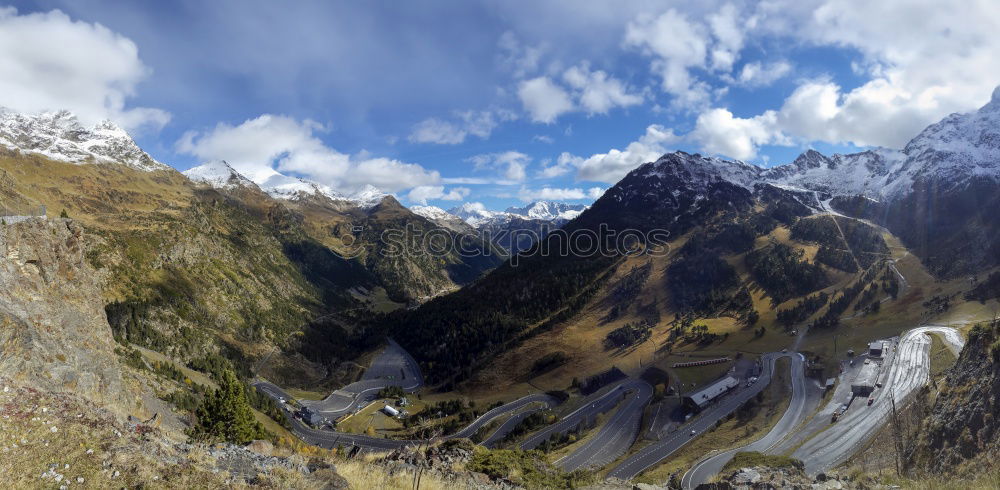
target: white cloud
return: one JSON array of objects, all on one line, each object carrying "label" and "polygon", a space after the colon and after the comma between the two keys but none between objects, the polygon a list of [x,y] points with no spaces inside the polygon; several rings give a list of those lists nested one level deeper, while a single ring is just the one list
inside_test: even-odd
[{"label": "white cloud", "polygon": [[631,93],[625,85],[619,80],[609,76],[606,72],[599,70],[591,72],[588,63],[584,63],[566,70],[563,75],[564,81],[576,91],[580,106],[587,110],[591,114],[605,114],[610,110],[616,107],[628,107],[642,103],[643,97],[639,94]]},{"label": "white cloud", "polygon": [[557,158],[556,163],[544,166],[538,173],[538,177],[543,178],[554,178],[571,173],[583,160],[567,152],[562,152]]},{"label": "white cloud", "polygon": [[169,121],[170,114],[158,108],[126,108],[126,101],[135,95],[137,85],[151,74],[139,57],[137,46],[131,40],[112,31],[99,24],[75,21],[60,11],[19,15],[16,8],[0,8],[0,105],[19,112],[33,113],[51,110],[71,110],[87,125],[109,118],[129,130],[145,128],[159,129]]},{"label": "white cloud", "polygon": [[670,9],[658,16],[641,15],[627,25],[624,41],[626,45],[638,48],[645,54],[653,58],[651,69],[660,75],[664,91],[675,96],[677,104],[683,106],[694,106],[702,104],[709,99],[708,85],[693,78],[689,69],[696,67],[705,67],[710,41],[704,26],[699,23],[689,21],[685,15],[674,9]]},{"label": "white cloud", "polygon": [[727,72],[731,70],[743,47],[745,33],[740,24],[746,26],[755,24],[754,18],[740,20],[737,8],[732,4],[726,4],[707,17],[709,27],[716,42],[711,49],[711,69]]},{"label": "white cloud", "polygon": [[498,44],[500,51],[497,58],[500,66],[511,72],[515,78],[522,78],[531,73],[537,71],[544,49],[539,46],[528,46],[523,44],[517,36],[512,31],[508,31],[501,35]]},{"label": "white cloud", "polygon": [[466,160],[474,163],[476,169],[480,170],[488,168],[501,170],[503,178],[510,182],[523,181],[526,177],[526,169],[531,160],[529,156],[523,153],[515,151],[506,151],[506,152],[475,155]]},{"label": "white cloud", "polygon": [[518,193],[518,198],[525,202],[530,202],[540,200],[558,201],[567,200],[598,199],[602,194],[606,190],[599,187],[593,187],[588,189],[576,188],[560,188],[545,187],[538,189],[532,189],[522,188]]},{"label": "white cloud", "polygon": [[551,144],[555,141],[554,140],[551,136],[545,135],[535,135],[532,137],[532,141],[534,141],[547,144]]},{"label": "white cloud", "polygon": [[458,144],[464,142],[467,132],[460,128],[456,124],[436,118],[428,118],[415,125],[408,139],[412,142],[425,143],[448,144]]},{"label": "white cloud", "polygon": [[756,156],[756,150],[760,145],[774,143],[784,143],[786,139],[777,128],[777,116],[773,111],[769,111],[759,116],[747,119],[737,118],[727,109],[715,108],[702,113],[698,116],[695,128],[689,136],[694,140],[700,143],[702,148],[710,153],[723,155],[738,159],[746,160]]},{"label": "white cloud", "polygon": [[[1000,9],[990,2],[885,1],[873,3],[860,0],[827,0],[811,3],[774,2],[762,5],[760,19],[769,34],[818,45],[852,49],[862,53],[863,59],[850,62],[854,74],[871,77],[868,81],[854,88],[846,88],[828,80],[805,80],[787,97],[775,114],[775,130],[788,137],[787,142],[821,141],[894,147],[899,148],[924,128],[950,113],[974,110],[985,103],[1000,79],[1000,38],[994,34],[1000,27]],[[757,145],[751,136],[732,148],[745,153],[746,142]],[[760,133],[755,129],[747,127],[745,132]]]},{"label": "white cloud", "polygon": [[322,125],[310,120],[299,121],[287,116],[265,114],[236,126],[220,123],[210,130],[202,133],[189,131],[176,144],[177,151],[196,156],[204,160],[225,160],[242,173],[255,182],[263,182],[276,171],[303,176],[348,193],[355,191],[367,184],[373,185],[386,192],[393,192],[418,186],[436,184],[441,180],[438,171],[430,171],[418,165],[385,158],[372,158],[365,152],[353,156],[339,152],[325,145],[314,133],[324,130]]},{"label": "white cloud", "polygon": [[752,87],[762,87],[767,86],[789,74],[793,68],[787,61],[781,60],[774,62],[764,64],[758,61],[747,63],[743,66],[737,79],[738,83],[745,86]]},{"label": "white cloud", "polygon": [[502,122],[514,120],[516,116],[510,111],[498,110],[490,110],[486,111],[468,111],[456,112],[453,120],[444,120],[437,118],[428,118],[415,125],[408,139],[412,142],[423,143],[448,144],[461,144],[470,135],[484,139],[488,138],[494,129]]},{"label": "white cloud", "polygon": [[518,94],[524,108],[530,115],[533,121],[547,124],[552,123],[561,115],[575,109],[568,93],[549,78],[543,76],[519,83]]},{"label": "white cloud", "polygon": [[428,200],[435,199],[454,201],[459,201],[464,199],[471,193],[470,189],[462,187],[456,187],[446,191],[444,186],[419,186],[411,189],[407,196],[408,200],[422,205],[426,205]]},{"label": "white cloud", "polygon": [[606,153],[594,154],[587,158],[577,157],[570,155],[566,156],[567,162],[572,162],[578,169],[577,178],[581,180],[597,181],[615,183],[631,170],[646,162],[654,161],[667,152],[665,145],[674,142],[678,139],[673,131],[662,126],[653,124],[647,127],[646,132],[636,141],[629,143],[624,150],[613,149]]}]

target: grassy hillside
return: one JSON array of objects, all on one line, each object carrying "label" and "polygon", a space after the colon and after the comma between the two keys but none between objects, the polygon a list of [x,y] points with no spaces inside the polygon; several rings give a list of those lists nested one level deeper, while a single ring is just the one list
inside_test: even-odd
[{"label": "grassy hillside", "polygon": [[[354,372],[337,368],[358,353],[348,329],[310,321],[327,313],[382,309],[389,302],[377,292],[387,290],[394,301],[413,301],[473,280],[500,260],[496,255],[464,260],[454,255],[440,257],[417,252],[394,258],[380,252],[385,245],[381,231],[396,227],[428,234],[435,226],[390,200],[368,214],[355,207],[323,206],[276,200],[252,187],[219,191],[194,184],[173,169],[145,172],[114,164],[75,165],[15,152],[1,152],[0,157],[0,200],[13,206],[46,206],[50,215],[64,213],[86,227],[86,258],[101,276],[108,317],[117,337],[187,362],[220,352],[247,371],[253,361],[283,346],[284,364],[293,372],[309,371],[311,379],[324,379]],[[304,345],[293,333],[304,331],[307,337],[335,340],[337,347],[321,358],[301,352]],[[362,255],[345,253],[344,243],[362,245]]]}]

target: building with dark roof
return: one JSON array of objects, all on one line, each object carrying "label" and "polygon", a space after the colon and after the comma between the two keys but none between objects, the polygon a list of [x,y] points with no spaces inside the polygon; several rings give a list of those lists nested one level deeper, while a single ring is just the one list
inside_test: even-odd
[{"label": "building with dark roof", "polygon": [[739,385],[739,381],[733,376],[727,376],[716,381],[697,391],[687,395],[684,400],[686,405],[693,410],[699,411],[713,402],[726,393],[735,388]]}]

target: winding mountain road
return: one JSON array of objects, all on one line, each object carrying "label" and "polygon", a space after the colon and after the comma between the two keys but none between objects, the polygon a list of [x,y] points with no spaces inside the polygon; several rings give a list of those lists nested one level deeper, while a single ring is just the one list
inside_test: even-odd
[{"label": "winding mountain road", "polygon": [[681,481],[682,488],[691,489],[701,484],[706,483],[726,465],[735,453],[743,451],[749,451],[768,452],[780,443],[789,433],[803,422],[812,412],[819,401],[818,397],[809,397],[809,381],[805,378],[804,367],[804,358],[800,353],[792,355],[793,361],[790,366],[792,391],[791,400],[789,406],[779,420],[766,435],[754,442],[745,446],[728,450],[705,459],[695,465],[684,474]]},{"label": "winding mountain road", "polygon": [[[503,415],[519,410],[532,404],[538,404],[538,407],[532,410],[528,410],[518,415],[523,415],[522,419],[531,413],[553,407],[558,405],[558,401],[550,395],[543,393],[538,394],[532,394],[492,409],[484,413],[466,427],[452,435],[445,437],[449,439],[458,438],[469,438],[481,429],[495,419]],[[496,437],[497,433],[502,431],[507,424],[504,424],[492,434],[490,438]],[[514,427],[512,426],[500,435],[501,438]]]},{"label": "winding mountain road", "polygon": [[534,433],[518,446],[523,450],[529,450],[534,449],[555,434],[561,434],[572,430],[585,421],[594,419],[597,415],[609,411],[621,402],[626,392],[640,388],[645,382],[637,380],[627,380],[614,385],[611,389],[597,392],[586,399],[584,404],[569,414],[563,417],[557,422],[539,431]]},{"label": "winding mountain road", "polygon": [[644,381],[636,381],[631,383],[624,402],[596,435],[583,445],[568,455],[556,461],[555,465],[567,471],[572,471],[577,469],[604,466],[624,454],[635,441],[639,432],[644,409],[652,397],[653,387]]},{"label": "winding mountain road", "polygon": [[[718,402],[706,409],[692,421],[663,439],[643,448],[611,470],[607,475],[608,478],[616,478],[622,480],[630,480],[649,468],[659,463],[690,442],[698,435],[715,426],[716,422],[727,416],[759,393],[770,383],[773,376],[775,361],[783,356],[792,358],[793,369],[802,369],[793,365],[803,363],[802,356],[796,353],[769,353],[762,356],[762,371],[757,382],[752,385],[725,396]],[[793,399],[791,407],[796,406],[798,402]],[[695,435],[689,433],[693,430]]]},{"label": "winding mountain road", "polygon": [[[899,338],[887,363],[879,377],[882,388],[875,391],[873,405],[855,404],[835,423],[802,444],[791,456],[804,461],[807,474],[816,474],[827,470],[846,460],[870,438],[889,418],[891,411],[891,398],[895,400],[898,408],[905,404],[907,397],[929,382],[931,333],[940,334],[949,348],[957,354],[964,345],[964,340],[955,328],[938,325],[927,325],[907,331]],[[834,399],[830,404],[841,404],[845,401]]]},{"label": "winding mountain road", "polygon": [[[378,391],[389,386],[399,386],[406,391],[412,391],[422,386],[423,380],[418,364],[401,346],[390,340],[389,345],[374,360],[360,381],[350,384],[321,401],[300,401],[304,405],[330,418],[359,409],[374,399]],[[387,451],[428,442],[413,440],[394,440],[309,427],[292,414],[286,411],[285,415],[291,423],[291,431],[305,442],[325,448],[356,446],[366,451]],[[445,438],[456,438],[469,437],[498,417],[519,411],[513,424],[510,419],[494,432],[485,442],[495,443],[515,427],[517,423],[532,412],[556,406],[559,401],[547,394],[532,394],[490,410],[456,433]],[[262,379],[257,379],[252,383],[256,388],[280,403],[294,398],[278,386]]]},{"label": "winding mountain road", "polygon": [[322,400],[300,400],[301,404],[330,419],[334,419],[348,413],[357,411],[375,399],[378,392],[386,387],[397,386],[407,392],[412,392],[423,386],[423,378],[417,363],[407,351],[390,339],[389,344],[372,362],[359,381],[344,386]]}]

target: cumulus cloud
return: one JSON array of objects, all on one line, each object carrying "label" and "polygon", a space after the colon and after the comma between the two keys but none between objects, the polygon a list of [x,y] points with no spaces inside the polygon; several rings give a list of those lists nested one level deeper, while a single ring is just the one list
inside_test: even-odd
[{"label": "cumulus cloud", "polygon": [[602,70],[591,71],[588,64],[584,63],[566,70],[563,76],[564,81],[575,90],[580,104],[589,114],[605,114],[610,110],[616,107],[628,107],[642,103],[643,97],[639,94],[630,92],[623,82],[610,76]]},{"label": "cumulus cloud", "polygon": [[667,152],[665,145],[679,140],[673,131],[660,125],[653,124],[647,127],[646,132],[637,140],[628,144],[624,150],[613,149],[605,153],[594,154],[586,158],[566,154],[565,158],[567,163],[577,167],[577,179],[613,183],[618,181],[633,169],[644,163],[655,160]]},{"label": "cumulus cloud", "polygon": [[[1000,23],[1000,10],[988,3],[966,2],[956,4],[928,1],[918,5],[898,0],[873,3],[857,0],[826,0],[798,6],[781,2],[762,4],[759,19],[769,33],[816,45],[851,48],[862,54],[863,60],[852,61],[852,70],[858,75],[868,75],[869,81],[848,89],[828,79],[803,80],[777,109],[746,118],[737,118],[715,110],[704,112],[693,136],[708,150],[739,158],[754,154],[760,144],[788,144],[821,141],[869,146],[902,147],[922,129],[951,113],[973,110],[987,102],[993,89],[1000,80],[1000,38],[994,34]],[[780,65],[757,65],[752,63],[745,66],[736,81],[748,85],[765,84],[786,70]]]},{"label": "cumulus cloud", "polygon": [[558,201],[569,200],[577,200],[588,199],[595,200],[601,196],[605,190],[599,187],[593,187],[588,189],[576,188],[562,188],[545,187],[537,189],[532,189],[522,188],[518,193],[518,198],[525,202],[530,202],[540,200]]},{"label": "cumulus cloud", "polygon": [[412,202],[426,205],[428,200],[435,199],[454,201],[459,201],[464,199],[471,193],[470,189],[462,187],[456,187],[446,191],[444,186],[419,186],[410,190],[407,195],[407,199]]},{"label": "cumulus cloud", "polygon": [[744,64],[737,79],[738,84],[750,87],[760,87],[767,86],[784,77],[790,73],[792,69],[791,63],[782,60],[766,64],[759,61],[752,62]]},{"label": "cumulus cloud", "polygon": [[774,143],[781,144],[787,141],[777,126],[777,115],[771,110],[757,117],[745,119],[734,117],[732,113],[725,109],[717,108],[701,113],[697,119],[695,128],[689,136],[696,141],[700,143],[702,148],[708,152],[745,160],[756,156],[757,149],[760,145]]},{"label": "cumulus cloud", "polygon": [[16,8],[0,8],[0,105],[15,111],[31,113],[54,110],[71,110],[86,124],[92,124],[104,119],[110,119],[130,130],[151,128],[157,131],[170,120],[170,114],[160,109],[140,107],[127,107],[126,101],[135,95],[137,85],[151,74],[141,60],[135,42],[98,24],[76,21],[60,11],[19,15]]},{"label": "cumulus cloud", "polygon": [[705,83],[697,80],[689,73],[691,68],[705,66],[710,42],[708,34],[702,24],[690,21],[687,16],[674,9],[670,9],[658,16],[641,15],[627,25],[624,42],[628,46],[634,47],[653,59],[651,66],[652,70],[660,75],[662,88],[666,92],[675,96],[678,105],[693,106],[706,102],[709,96],[709,86]]},{"label": "cumulus cloud", "polygon": [[717,11],[708,16],[707,20],[715,42],[711,50],[711,69],[729,72],[743,47],[745,34],[744,27],[753,25],[756,21],[753,17],[749,19],[739,19],[739,12],[733,4],[725,4]]},{"label": "cumulus cloud", "polygon": [[544,76],[521,82],[518,88],[518,96],[524,108],[529,114],[533,122],[552,124],[560,115],[574,110],[574,105],[568,92],[548,78]]},{"label": "cumulus cloud", "polygon": [[562,152],[557,158],[555,163],[546,164],[538,173],[538,177],[543,178],[556,178],[571,173],[580,163],[582,159],[573,155],[568,152]]},{"label": "cumulus cloud", "polygon": [[367,184],[373,185],[386,192],[394,192],[413,187],[437,184],[441,180],[438,171],[430,171],[419,165],[385,158],[371,158],[366,152],[352,156],[337,151],[325,145],[315,133],[325,130],[323,126],[311,120],[300,121],[288,116],[265,114],[236,126],[220,123],[210,130],[204,132],[188,131],[176,144],[177,151],[207,160],[225,160],[250,179],[260,183],[273,175],[275,171],[303,176],[348,193],[355,191]]},{"label": "cumulus cloud", "polygon": [[459,144],[464,142],[469,135],[484,139],[488,138],[492,132],[500,123],[515,119],[515,115],[511,111],[500,110],[490,111],[467,111],[457,112],[451,120],[445,120],[438,118],[428,118],[415,125],[408,139],[412,142],[442,144]]},{"label": "cumulus cloud", "polygon": [[526,170],[531,160],[529,156],[523,153],[515,151],[506,151],[506,152],[475,155],[466,160],[474,164],[476,170],[489,169],[499,169],[504,179],[509,182],[523,181],[526,177]]}]

